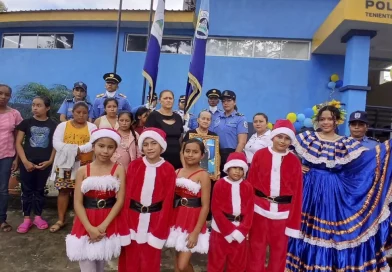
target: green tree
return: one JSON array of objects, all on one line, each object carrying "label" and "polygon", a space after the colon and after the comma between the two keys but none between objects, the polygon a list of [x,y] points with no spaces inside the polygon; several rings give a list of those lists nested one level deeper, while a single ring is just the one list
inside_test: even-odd
[{"label": "green tree", "polygon": [[55,85],[50,88],[38,83],[30,83],[20,87],[15,94],[12,101],[12,107],[20,111],[23,118],[28,118],[32,117],[31,106],[33,99],[37,96],[44,96],[48,97],[51,101],[50,115],[53,120],[59,121],[59,116],[57,112],[62,103],[63,103],[64,99],[72,97],[72,92],[66,86],[62,85]]},{"label": "green tree", "polygon": [[6,6],[3,1],[0,0],[0,12],[6,12],[8,10]]}]

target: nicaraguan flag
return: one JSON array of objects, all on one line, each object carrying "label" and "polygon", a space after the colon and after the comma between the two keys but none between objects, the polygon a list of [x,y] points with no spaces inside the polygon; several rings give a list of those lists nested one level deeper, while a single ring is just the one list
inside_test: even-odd
[{"label": "nicaraguan flag", "polygon": [[193,42],[193,49],[189,72],[188,75],[188,80],[186,94],[186,100],[185,113],[193,106],[200,96],[202,91],[202,87],[204,74],[205,60],[207,40],[209,31],[209,0],[202,0],[200,8],[195,32]]},{"label": "nicaraguan flag", "polygon": [[151,34],[149,39],[147,52],[143,71],[143,75],[149,83],[150,88],[149,91],[149,95],[150,99],[149,104],[152,104],[153,95],[155,91],[158,72],[158,68],[160,56],[164,26],[165,0],[158,0],[158,4],[155,13],[153,23],[151,29]]}]

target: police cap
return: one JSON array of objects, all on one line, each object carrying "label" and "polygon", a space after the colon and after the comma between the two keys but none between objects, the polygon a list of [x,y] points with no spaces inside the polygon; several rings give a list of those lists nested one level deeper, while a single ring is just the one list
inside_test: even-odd
[{"label": "police cap", "polygon": [[87,85],[85,83],[81,82],[76,82],[75,84],[74,82],[74,86],[73,89],[80,88],[84,90],[86,93],[87,91]]},{"label": "police cap", "polygon": [[225,90],[222,94],[220,98],[221,100],[225,100],[223,99],[227,98],[231,99],[236,100],[236,95],[234,91],[229,90]]},{"label": "police cap", "polygon": [[207,91],[206,96],[209,98],[220,98],[221,96],[221,91],[217,89],[209,89],[211,90]]},{"label": "police cap", "polygon": [[121,82],[122,80],[122,78],[118,75],[114,73],[106,73],[103,77],[103,79],[107,82],[109,82],[117,84]]},{"label": "police cap", "polygon": [[351,122],[358,121],[362,122],[366,124],[368,124],[368,122],[367,113],[364,111],[356,111],[350,114],[349,123]]},{"label": "police cap", "polygon": [[186,98],[186,95],[181,95],[179,99],[179,102],[185,102]]},{"label": "police cap", "polygon": [[[155,93],[153,93],[153,100],[152,98],[153,101],[158,99],[157,94]],[[150,95],[149,96],[148,94],[147,99],[150,99]]]}]

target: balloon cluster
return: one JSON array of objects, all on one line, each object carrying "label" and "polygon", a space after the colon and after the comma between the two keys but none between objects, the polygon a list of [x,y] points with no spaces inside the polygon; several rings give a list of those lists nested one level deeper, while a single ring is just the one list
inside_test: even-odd
[{"label": "balloon cluster", "polygon": [[316,105],[312,108],[307,108],[301,113],[297,114],[292,112],[288,114],[287,113],[286,119],[290,121],[294,126],[296,130],[297,131],[301,130],[304,127],[311,128],[313,127],[313,123],[312,119],[313,117],[316,113],[318,109]]},{"label": "balloon cluster", "polygon": [[330,78],[330,82],[328,84],[328,88],[332,90],[340,88],[343,86],[343,81],[341,80],[340,79],[338,75],[336,74],[332,74]]}]

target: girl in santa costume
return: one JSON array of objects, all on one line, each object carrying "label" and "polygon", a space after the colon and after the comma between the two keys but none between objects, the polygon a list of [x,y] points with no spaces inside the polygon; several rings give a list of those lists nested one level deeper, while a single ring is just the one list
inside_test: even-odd
[{"label": "girl in santa costume", "polygon": [[199,166],[205,152],[205,145],[199,140],[194,138],[185,142],[182,150],[183,154],[184,168],[177,170],[176,188],[175,193],[173,222],[167,242],[165,246],[175,248],[177,252],[176,261],[176,267],[175,271],[185,271],[190,272],[194,271],[190,261],[192,253],[196,252],[204,254],[208,253],[209,239],[209,233],[206,226],[206,219],[209,211],[211,182],[208,173]]},{"label": "girl in santa costume", "polygon": [[252,225],[254,201],[254,194],[252,185],[244,179],[248,168],[246,157],[243,153],[234,152],[230,154],[224,168],[224,172],[229,175],[216,182],[213,192],[212,205],[212,228],[208,258],[208,263],[207,272],[223,272],[226,265],[226,272],[245,272],[246,264],[247,247],[245,239]]},{"label": "girl in santa costume", "polygon": [[125,188],[125,171],[123,167],[115,163],[111,162],[111,157],[120,143],[121,139],[120,135],[115,131],[111,129],[97,129],[91,133],[90,141],[92,144],[95,156],[95,161],[78,169],[76,176],[76,180],[74,198],[74,207],[76,216],[73,228],[71,234],[66,237],[66,249],[68,257],[72,261],[79,261],[80,267],[82,272],[103,272],[104,268],[105,262],[119,256],[121,251],[121,246],[128,245],[131,241],[130,232],[126,225],[126,218],[119,215],[124,202]]},{"label": "girl in santa costume", "polygon": [[[249,173],[248,179],[254,188],[255,200],[253,224],[249,236],[249,247],[247,267],[247,272],[262,272],[266,271],[277,272],[283,272],[285,269],[288,240],[288,236],[295,237],[299,237],[299,233],[301,221],[302,193],[302,173],[301,162],[293,153],[289,152],[289,147],[295,139],[295,130],[291,122],[287,120],[278,120],[275,125],[270,135],[273,144],[272,147],[263,148],[255,153]],[[267,247],[269,247],[270,256],[269,258],[268,267],[265,268]]]},{"label": "girl in santa costume", "polygon": [[119,263],[119,272],[160,272],[161,251],[169,234],[170,226],[170,219],[173,213],[173,204],[176,176],[173,166],[159,156],[167,149],[166,135],[162,130],[155,128],[146,128],[140,136],[138,143],[139,148],[145,156],[131,162],[128,168],[127,174],[126,197],[123,211],[127,218],[132,240],[131,245],[122,248]]}]

